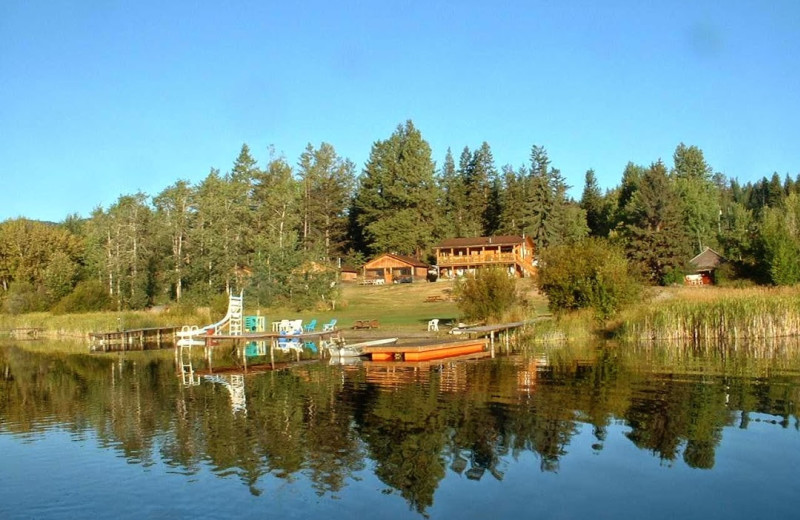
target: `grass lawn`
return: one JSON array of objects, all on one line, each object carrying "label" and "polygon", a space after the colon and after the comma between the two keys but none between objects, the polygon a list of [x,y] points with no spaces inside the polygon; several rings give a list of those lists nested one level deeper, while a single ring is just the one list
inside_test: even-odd
[{"label": "grass lawn", "polygon": [[[335,310],[294,312],[288,309],[272,308],[260,310],[261,314],[267,316],[268,321],[302,318],[305,324],[312,319],[317,319],[318,327],[333,318],[337,319],[337,327],[348,330],[358,320],[377,320],[380,325],[379,332],[426,332],[428,320],[438,318],[444,327],[446,323],[457,321],[459,314],[457,306],[450,298],[453,286],[451,282],[396,284],[381,286],[363,286],[355,284],[343,284],[340,299],[335,302]],[[426,302],[428,296],[440,296],[442,301]],[[252,309],[248,308],[245,301],[246,313],[252,313]]]},{"label": "grass lawn", "polygon": [[[302,319],[305,325],[313,319],[317,319],[317,330],[332,319],[337,319],[337,327],[344,330],[350,329],[356,320],[377,320],[381,326],[375,331],[358,331],[358,335],[384,335],[388,334],[409,335],[426,334],[428,321],[437,317],[442,333],[460,320],[460,314],[455,302],[451,300],[454,284],[451,280],[432,283],[420,282],[379,286],[363,286],[355,284],[343,284],[341,294],[333,310],[316,311],[308,310],[299,312],[288,308],[257,308],[245,297],[245,315],[260,315],[266,317],[268,330],[271,322],[283,319]],[[120,326],[125,329],[164,326],[176,326],[191,325],[204,326],[217,321],[224,316],[218,312],[211,312],[206,308],[187,315],[176,314],[175,309],[156,312],[146,311],[104,312],[55,316],[45,312],[16,316],[0,315],[0,331],[18,327],[40,327],[59,336],[84,336],[89,332],[117,330]],[[530,279],[519,279],[517,287],[522,297],[528,301],[532,312],[547,313],[547,301],[536,292]],[[427,302],[428,297],[440,297],[441,301]]]},{"label": "grass lawn", "polygon": [[[418,332],[426,332],[428,321],[435,318],[439,319],[440,330],[446,330],[460,320],[460,313],[455,302],[450,300],[455,282],[447,281],[433,282],[418,282],[407,284],[394,284],[382,286],[365,286],[354,284],[343,284],[340,300],[336,302],[335,310],[294,312],[284,309],[262,309],[261,314],[267,316],[269,322],[281,319],[303,318],[304,323],[316,318],[319,325],[336,317],[338,328],[349,329],[356,320],[377,320],[380,324],[379,331],[383,333],[391,332],[409,335]],[[534,291],[531,279],[520,279],[518,283],[518,290],[537,312],[542,313],[547,312],[547,300]],[[441,296],[442,301],[427,302],[427,298]],[[251,309],[246,307],[247,312],[252,313]]]}]

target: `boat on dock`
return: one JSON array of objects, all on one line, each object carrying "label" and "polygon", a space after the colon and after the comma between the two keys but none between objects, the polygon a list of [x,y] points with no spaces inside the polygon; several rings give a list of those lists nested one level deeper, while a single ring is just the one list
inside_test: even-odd
[{"label": "boat on dock", "polygon": [[325,347],[331,358],[357,358],[367,354],[367,349],[371,347],[376,347],[394,345],[398,340],[397,336],[392,338],[387,338],[372,340],[350,344],[343,340],[333,340],[326,343]]}]

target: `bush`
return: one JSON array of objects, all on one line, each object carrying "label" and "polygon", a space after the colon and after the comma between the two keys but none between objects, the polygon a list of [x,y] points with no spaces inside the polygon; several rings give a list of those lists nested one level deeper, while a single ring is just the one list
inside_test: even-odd
[{"label": "bush", "polygon": [[3,300],[2,308],[3,312],[14,315],[45,310],[48,302],[48,297],[43,287],[37,288],[26,282],[16,282],[12,283]]},{"label": "bush", "polygon": [[571,246],[557,246],[545,251],[541,259],[537,282],[540,289],[548,296],[550,308],[554,313],[591,307],[598,319],[605,320],[611,318],[624,306],[637,300],[642,288],[630,272],[628,262],[623,252],[611,244],[607,240],[592,238]]},{"label": "bush", "polygon": [[115,306],[112,298],[108,293],[108,288],[96,280],[86,280],[78,284],[72,292],[60,300],[52,309],[53,314],[59,314],[102,311],[107,310],[114,310]]},{"label": "bush", "polygon": [[515,280],[504,269],[496,268],[479,269],[475,275],[470,275],[462,281],[457,282],[454,291],[459,307],[466,320],[475,320],[498,321],[518,303]]}]

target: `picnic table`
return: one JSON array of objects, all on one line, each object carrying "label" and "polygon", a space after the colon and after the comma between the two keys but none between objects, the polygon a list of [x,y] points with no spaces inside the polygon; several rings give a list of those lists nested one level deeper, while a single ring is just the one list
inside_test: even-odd
[{"label": "picnic table", "polygon": [[379,320],[356,320],[353,325],[351,329],[366,329],[379,328]]},{"label": "picnic table", "polygon": [[425,302],[440,302],[444,301],[444,298],[440,295],[431,295],[427,297],[426,296]]}]

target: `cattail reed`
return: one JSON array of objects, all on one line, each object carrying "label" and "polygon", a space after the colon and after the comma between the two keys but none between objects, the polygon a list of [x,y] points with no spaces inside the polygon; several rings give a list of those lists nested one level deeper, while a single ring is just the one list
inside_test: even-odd
[{"label": "cattail reed", "polygon": [[742,340],[800,336],[800,292],[794,290],[760,289],[734,291],[717,291],[718,298],[709,298],[707,294],[697,298],[678,298],[628,311],[617,334],[620,339],[637,342],[661,340],[699,343],[703,341],[714,341],[734,344]]}]

